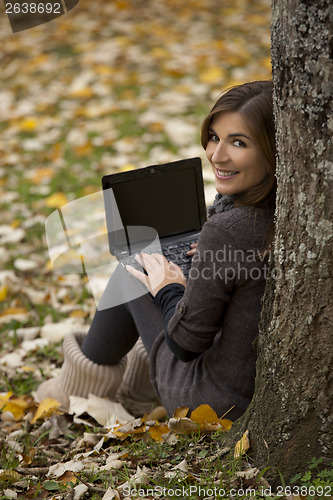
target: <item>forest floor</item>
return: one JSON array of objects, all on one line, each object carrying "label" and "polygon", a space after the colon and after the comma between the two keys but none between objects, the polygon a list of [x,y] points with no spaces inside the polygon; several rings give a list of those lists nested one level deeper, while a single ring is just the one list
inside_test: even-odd
[{"label": "forest floor", "polygon": [[[0,298],[0,498],[106,499],[119,498],[273,498],[262,469],[255,468],[248,453],[246,436],[236,451],[223,446],[223,438],[231,424],[206,406],[188,417],[186,409],[180,409],[172,421],[161,410],[124,424],[124,420],[110,422],[90,409],[72,414],[61,412],[54,401],[48,401],[40,408],[31,395],[40,382],[59,373],[63,358],[60,342],[69,331],[88,329],[106,278],[96,269],[88,278],[74,252],[67,252],[58,270],[52,268],[45,235],[45,219],[60,207],[101,190],[101,179],[104,174],[195,156],[202,157],[207,203],[214,197],[213,178],[200,145],[200,124],[221,91],[234,84],[252,80],[270,78],[270,2],[266,0],[213,0],[165,1],[119,0],[108,2],[82,0],[71,12],[42,26],[13,34],[4,12],[0,19],[1,61],[0,88]],[[72,219],[74,234],[80,234],[85,210],[82,202]],[[61,239],[54,238],[52,249],[61,254]]]}]

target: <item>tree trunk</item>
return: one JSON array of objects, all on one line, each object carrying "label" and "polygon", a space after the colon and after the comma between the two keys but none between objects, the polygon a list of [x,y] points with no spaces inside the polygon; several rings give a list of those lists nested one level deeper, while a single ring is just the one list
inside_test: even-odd
[{"label": "tree trunk", "polygon": [[330,288],[332,272],[332,186],[333,172],[332,151],[329,147],[333,128],[332,106],[332,63],[329,50],[329,30],[332,25],[332,0],[289,0],[273,0],[272,27],[272,59],[278,158],[277,169],[277,189],[276,230],[272,268],[272,279],[268,282],[265,294],[259,339],[259,350],[255,398],[243,421],[249,423],[251,442],[257,464],[277,467],[287,483],[297,473],[304,472],[313,457],[324,459],[323,464],[330,465],[332,460],[333,427],[332,404],[332,297]]}]

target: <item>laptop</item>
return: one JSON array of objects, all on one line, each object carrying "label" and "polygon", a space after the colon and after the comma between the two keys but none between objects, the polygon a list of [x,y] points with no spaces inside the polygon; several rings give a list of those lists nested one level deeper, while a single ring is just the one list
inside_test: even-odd
[{"label": "laptop", "polygon": [[103,193],[110,253],[115,256],[123,266],[137,264],[134,259],[135,255],[142,251],[150,253],[157,252],[162,252],[168,260],[172,261],[179,265],[187,277],[191,263],[191,259],[187,254],[191,244],[197,241],[203,224],[206,219],[206,210],[201,158],[191,158],[164,164],[150,166],[129,171],[107,175],[102,178]]}]

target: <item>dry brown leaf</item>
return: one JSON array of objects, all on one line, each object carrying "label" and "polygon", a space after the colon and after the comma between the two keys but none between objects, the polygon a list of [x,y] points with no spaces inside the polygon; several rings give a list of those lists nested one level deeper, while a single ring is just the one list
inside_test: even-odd
[{"label": "dry brown leaf", "polygon": [[250,447],[249,435],[249,431],[247,430],[246,430],[243,435],[242,437],[236,444],[234,452],[234,458],[237,458],[241,456],[246,453],[246,452]]},{"label": "dry brown leaf", "polygon": [[173,417],[176,418],[181,418],[186,417],[188,416],[189,408],[190,407],[178,407],[174,412]]},{"label": "dry brown leaf", "polygon": [[166,417],[167,417],[167,413],[164,407],[163,406],[159,406],[155,408],[154,408],[151,413],[147,416],[147,420],[153,420],[160,421]]},{"label": "dry brown leaf", "polygon": [[122,441],[126,439],[129,436],[131,436],[144,433],[146,431],[146,427],[145,423],[143,423],[141,418],[140,418],[133,420],[127,424],[118,427],[114,429],[113,428],[113,433]]},{"label": "dry brown leaf", "polygon": [[194,432],[198,432],[199,428],[198,424],[194,422],[190,419],[185,417],[186,418],[180,418],[176,419],[174,418],[170,418],[168,424],[168,428],[174,432],[178,434],[178,433],[183,434],[188,434]]},{"label": "dry brown leaf", "polygon": [[0,472],[0,482],[8,482],[13,483],[19,480],[22,476],[17,472],[13,470],[8,470]]},{"label": "dry brown leaf", "polygon": [[67,470],[62,476],[57,479],[62,483],[65,484],[71,483],[76,484],[78,480],[74,473],[70,470]]},{"label": "dry brown leaf", "polygon": [[28,454],[23,453],[19,456],[21,456],[20,465],[30,465],[32,462],[34,457],[38,450],[36,450],[38,449],[34,447],[30,449]]}]

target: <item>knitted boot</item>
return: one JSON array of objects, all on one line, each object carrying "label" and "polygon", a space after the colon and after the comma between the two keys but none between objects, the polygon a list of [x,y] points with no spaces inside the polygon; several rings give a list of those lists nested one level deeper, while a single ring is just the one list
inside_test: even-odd
[{"label": "knitted boot", "polygon": [[126,357],[122,358],[119,363],[112,365],[98,365],[87,358],[82,352],[80,348],[86,335],[85,333],[78,332],[68,334],[65,338],[63,344],[64,358],[64,362],[59,375],[52,379],[46,381],[41,384],[34,395],[37,402],[49,397],[53,398],[59,401],[63,410],[68,410],[70,395],[83,397],[87,398],[90,393],[99,397],[106,397],[114,400],[115,394],[123,378],[126,365]]},{"label": "knitted boot", "polygon": [[158,401],[156,394],[150,381],[149,366],[149,357],[140,338],[127,355],[127,364],[123,380],[116,394],[116,398],[133,416],[142,416],[145,412],[150,413]]}]

